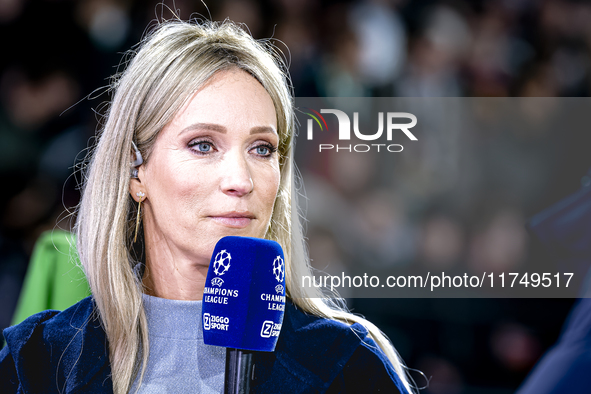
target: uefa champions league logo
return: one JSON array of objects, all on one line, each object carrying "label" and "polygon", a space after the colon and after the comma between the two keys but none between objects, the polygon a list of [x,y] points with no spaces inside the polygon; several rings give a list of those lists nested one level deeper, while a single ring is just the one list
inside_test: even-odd
[{"label": "uefa champions league logo", "polygon": [[285,267],[284,262],[281,256],[277,256],[274,261],[273,264],[273,273],[275,277],[275,278],[278,282],[282,282],[284,280],[285,272]]},{"label": "uefa champions league logo", "polygon": [[230,253],[228,252],[224,249],[217,254],[215,258],[214,265],[214,273],[217,275],[222,275],[226,273],[230,267],[231,257]]}]

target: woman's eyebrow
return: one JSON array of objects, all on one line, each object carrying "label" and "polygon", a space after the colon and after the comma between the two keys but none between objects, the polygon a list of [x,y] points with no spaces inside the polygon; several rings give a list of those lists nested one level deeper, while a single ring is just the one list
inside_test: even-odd
[{"label": "woman's eyebrow", "polygon": [[[196,123],[188,126],[181,130],[179,136],[185,133],[190,131],[201,130],[207,130],[221,133],[225,134],[227,131],[226,127],[218,124],[208,123]],[[277,132],[274,127],[268,126],[256,126],[250,129],[250,134],[266,133],[277,134]]]},{"label": "woman's eyebrow", "polygon": [[256,126],[252,128],[251,127],[250,134],[264,133],[268,133],[277,134],[277,132],[274,127],[266,126]]},{"label": "woman's eyebrow", "polygon": [[181,130],[179,134],[179,136],[189,131],[200,130],[206,130],[213,131],[225,134],[227,131],[226,127],[223,126],[218,124],[206,123],[196,123],[188,126]]}]

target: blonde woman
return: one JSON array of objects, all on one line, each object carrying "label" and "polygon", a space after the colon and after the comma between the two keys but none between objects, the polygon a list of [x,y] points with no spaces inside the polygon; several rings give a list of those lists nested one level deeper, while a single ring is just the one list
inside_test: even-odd
[{"label": "blonde woman", "polygon": [[5,331],[7,346],[0,354],[0,384],[13,392],[92,392],[139,393],[190,392],[219,393],[223,390],[225,349],[203,345],[199,316],[204,283],[214,245],[224,235],[262,237],[278,241],[286,253],[288,301],[282,330],[275,352],[255,355],[255,375],[251,391],[259,393],[411,392],[404,369],[392,345],[373,324],[298,286],[296,280],[310,270],[292,196],[292,140],[294,129],[293,103],[284,66],[272,50],[229,22],[200,24],[175,21],[159,24],[132,55],[126,70],[112,81],[113,97],[104,127],[90,158],[76,224],[79,254],[93,295],[61,313],[46,310]]}]

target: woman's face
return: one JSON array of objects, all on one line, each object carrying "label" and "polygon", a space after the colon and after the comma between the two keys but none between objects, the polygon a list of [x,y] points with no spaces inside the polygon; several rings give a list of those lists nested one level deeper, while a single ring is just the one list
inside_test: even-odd
[{"label": "woman's face", "polygon": [[[269,95],[258,81],[242,70],[234,69],[216,73],[187,103],[157,137],[148,162],[139,168],[138,181],[132,181],[131,193],[135,200],[137,191],[144,191],[146,201],[142,204],[144,227],[148,257],[164,253],[175,261],[179,258],[186,259],[199,265],[208,264],[215,245],[221,237],[229,235],[263,237],[268,227],[280,181],[279,155],[277,148],[279,142],[274,105]],[[158,253],[152,253],[154,248],[159,249]]]}]

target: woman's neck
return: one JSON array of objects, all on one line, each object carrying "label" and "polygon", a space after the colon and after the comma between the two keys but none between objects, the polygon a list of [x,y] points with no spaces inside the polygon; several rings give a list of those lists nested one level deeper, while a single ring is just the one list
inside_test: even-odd
[{"label": "woman's neck", "polygon": [[174,254],[162,247],[154,248],[149,248],[149,242],[147,242],[146,253],[146,270],[143,277],[143,282],[146,293],[149,295],[162,298],[176,300],[201,300],[203,297],[203,292],[208,270],[208,265],[204,264],[197,264],[181,254]]},{"label": "woman's neck", "polygon": [[183,272],[178,269],[167,270],[160,266],[147,268],[143,278],[144,287],[147,294],[156,297],[174,300],[201,300],[203,297],[203,292],[207,271],[203,274],[191,272]]}]

